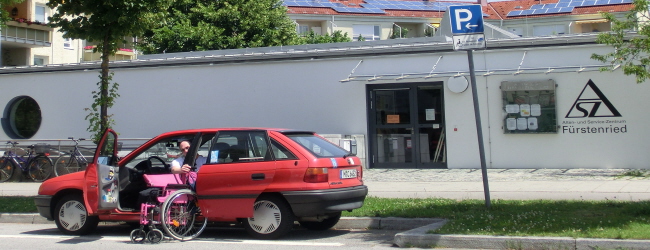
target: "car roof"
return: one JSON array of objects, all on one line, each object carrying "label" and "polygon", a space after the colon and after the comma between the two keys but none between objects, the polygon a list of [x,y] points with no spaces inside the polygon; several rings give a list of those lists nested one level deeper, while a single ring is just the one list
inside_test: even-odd
[{"label": "car roof", "polygon": [[253,131],[257,130],[262,131],[273,131],[281,133],[285,133],[289,132],[294,133],[301,133],[299,132],[308,133],[315,133],[311,131],[280,128],[274,128],[252,127],[231,127],[229,128],[210,128],[192,129],[172,131],[161,134],[155,137],[168,136],[172,136],[178,134],[184,134],[201,132],[206,133],[215,133],[219,131],[245,130],[249,131]]}]

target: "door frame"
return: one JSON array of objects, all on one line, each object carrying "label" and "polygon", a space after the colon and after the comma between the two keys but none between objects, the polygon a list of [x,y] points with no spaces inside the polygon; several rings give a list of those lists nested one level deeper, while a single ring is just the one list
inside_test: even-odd
[{"label": "door frame", "polygon": [[[447,162],[422,163],[420,159],[420,129],[430,126],[430,124],[420,124],[418,118],[418,87],[427,86],[440,87],[441,109],[442,114],[441,129],[444,131],[446,127],[445,123],[444,92],[444,82],[422,82],[400,83],[378,84],[366,84],[366,97],[368,128],[368,168],[395,168],[418,169],[447,169]],[[409,89],[409,94],[410,124],[407,125],[403,124],[392,125],[388,124],[384,125],[376,125],[376,117],[374,91],[379,90],[399,90]],[[378,153],[379,142],[376,141],[377,135],[376,130],[379,128],[405,128],[411,131],[412,149],[411,154],[412,163],[379,163],[377,159]],[[443,138],[443,144],[446,149],[446,138]]]}]

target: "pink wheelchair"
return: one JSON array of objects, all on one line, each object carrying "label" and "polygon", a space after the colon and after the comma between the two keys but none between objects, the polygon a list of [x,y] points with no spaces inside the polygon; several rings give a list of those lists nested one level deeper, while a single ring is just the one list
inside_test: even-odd
[{"label": "pink wheelchair", "polygon": [[140,215],[140,227],[133,230],[130,234],[131,242],[136,243],[142,243],[146,242],[155,243],[159,243],[165,238],[165,234],[170,237],[177,240],[184,241],[193,239],[202,233],[207,225],[207,217],[202,216],[198,204],[197,195],[184,180],[180,175],[172,174],[145,175],[144,178],[149,188],[148,191],[147,201],[141,204]]}]

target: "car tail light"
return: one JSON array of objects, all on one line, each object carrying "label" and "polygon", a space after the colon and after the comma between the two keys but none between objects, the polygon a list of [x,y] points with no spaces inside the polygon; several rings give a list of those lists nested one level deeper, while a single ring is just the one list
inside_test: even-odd
[{"label": "car tail light", "polygon": [[326,168],[307,168],[306,173],[305,171],[304,181],[310,183],[328,182],[328,169]]}]

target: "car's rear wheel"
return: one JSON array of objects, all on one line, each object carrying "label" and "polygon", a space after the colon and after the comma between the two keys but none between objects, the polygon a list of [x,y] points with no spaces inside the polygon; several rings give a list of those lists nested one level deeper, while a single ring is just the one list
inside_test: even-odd
[{"label": "car's rear wheel", "polygon": [[69,235],[84,235],[93,231],[97,226],[99,222],[99,218],[96,216],[88,216],[87,209],[81,195],[74,194],[65,196],[58,202],[55,208],[53,216],[58,229],[62,232]]},{"label": "car's rear wheel", "polygon": [[327,230],[331,228],[337,224],[340,219],[341,215],[341,211],[337,213],[329,214],[329,217],[319,222],[317,221],[300,221],[300,225],[305,228],[311,230]]},{"label": "car's rear wheel", "polygon": [[258,239],[275,239],[285,235],[292,229],[294,222],[294,216],[292,210],[285,200],[276,196],[266,195],[258,198],[254,205],[254,213],[253,217],[243,220],[244,227],[249,234]]}]

